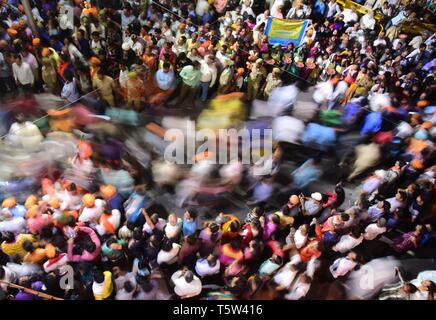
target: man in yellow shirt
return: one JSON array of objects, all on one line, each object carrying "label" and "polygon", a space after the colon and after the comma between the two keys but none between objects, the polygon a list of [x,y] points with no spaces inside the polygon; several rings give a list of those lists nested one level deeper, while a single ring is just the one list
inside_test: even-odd
[{"label": "man in yellow shirt", "polygon": [[114,79],[104,74],[104,70],[100,69],[96,72],[98,73],[93,77],[92,81],[92,85],[94,90],[98,90],[98,92],[102,100],[106,102],[110,107],[115,107],[114,90]]},{"label": "man in yellow shirt", "polygon": [[8,232],[3,238],[4,240],[1,246],[1,250],[6,254],[11,257],[17,256],[22,259],[26,256],[28,252],[24,248],[23,246],[26,241],[29,241],[33,243],[36,241],[33,235],[29,234],[20,234],[16,236],[12,233]]},{"label": "man in yellow shirt", "polygon": [[94,281],[92,285],[92,289],[94,296],[95,300],[104,300],[109,299],[114,291],[114,289],[112,277],[112,273],[109,271],[105,271],[103,272],[97,269],[94,273]]}]

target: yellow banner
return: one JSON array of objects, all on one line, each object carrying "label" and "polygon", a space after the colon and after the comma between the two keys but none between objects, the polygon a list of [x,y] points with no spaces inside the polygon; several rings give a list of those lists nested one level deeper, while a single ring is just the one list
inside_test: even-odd
[{"label": "yellow banner", "polygon": [[304,24],[304,20],[291,20],[273,19],[269,31],[268,36],[272,38],[279,38],[298,39],[302,30]]}]

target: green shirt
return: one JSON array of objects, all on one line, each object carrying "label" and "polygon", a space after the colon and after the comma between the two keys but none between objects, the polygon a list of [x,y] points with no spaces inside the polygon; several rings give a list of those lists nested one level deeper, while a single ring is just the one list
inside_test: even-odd
[{"label": "green shirt", "polygon": [[201,74],[200,70],[196,70],[192,65],[189,65],[185,67],[180,71],[180,76],[185,84],[191,87],[195,88],[199,86],[200,82],[200,78]]}]

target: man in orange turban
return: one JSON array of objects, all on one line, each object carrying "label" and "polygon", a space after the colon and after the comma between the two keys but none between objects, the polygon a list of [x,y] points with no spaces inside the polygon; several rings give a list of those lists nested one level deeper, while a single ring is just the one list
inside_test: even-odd
[{"label": "man in orange turban", "polygon": [[45,47],[43,48],[41,53],[43,57],[48,57],[50,55],[50,51],[49,48]]},{"label": "man in orange turban", "polygon": [[116,195],[116,188],[112,185],[103,185],[100,187],[100,191],[105,200],[109,200],[110,199]]},{"label": "man in orange turban", "polygon": [[28,209],[29,209],[33,206],[38,204],[38,200],[36,196],[35,195],[31,195],[26,199],[25,203],[25,207]]},{"label": "man in orange turban", "polygon": [[35,47],[40,45],[40,38],[34,38],[32,41],[32,45],[35,46]]},{"label": "man in orange turban", "polygon": [[82,201],[83,205],[87,208],[92,208],[95,204],[95,197],[91,194],[87,193],[89,194],[85,194],[82,198]]},{"label": "man in orange turban", "polygon": [[16,199],[14,197],[10,197],[3,200],[2,204],[2,208],[12,209],[16,204]]},{"label": "man in orange turban", "polygon": [[7,30],[8,35],[12,37],[16,37],[18,33],[17,30],[10,28],[8,29]]}]

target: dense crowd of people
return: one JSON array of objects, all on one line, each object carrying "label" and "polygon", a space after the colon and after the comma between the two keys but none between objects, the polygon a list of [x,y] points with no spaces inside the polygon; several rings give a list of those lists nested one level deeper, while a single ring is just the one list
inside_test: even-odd
[{"label": "dense crowd of people", "polygon": [[[435,258],[436,179],[435,146],[436,132],[435,79],[436,73],[435,0],[373,0],[339,3],[335,0],[245,0],[81,1],[30,0],[30,7],[17,0],[1,0],[0,48],[1,146],[0,188],[2,203],[0,214],[0,295],[1,299],[31,300],[54,297],[75,300],[230,299],[281,299],[294,300],[316,297],[343,299],[367,299],[434,300],[436,268],[424,268],[407,280],[407,260],[413,257],[427,261]],[[261,175],[252,174],[258,163],[242,163],[240,154],[226,164],[211,164],[211,152],[198,153],[192,166],[167,163],[163,157],[165,130],[179,125],[180,119],[229,128],[273,128],[272,170]],[[270,19],[309,20],[300,43],[274,44],[265,32]],[[356,278],[365,266],[376,272],[384,269],[386,276],[368,289],[355,287]],[[328,170],[334,176],[330,191],[319,187]],[[231,212],[234,197],[244,202],[243,214]],[[59,106],[44,105],[48,94],[62,99]],[[302,102],[300,96],[312,91],[311,102]],[[350,145],[342,141],[347,137],[358,136]],[[174,204],[159,199],[166,194]],[[286,169],[289,163],[297,164],[295,170]]]}]

